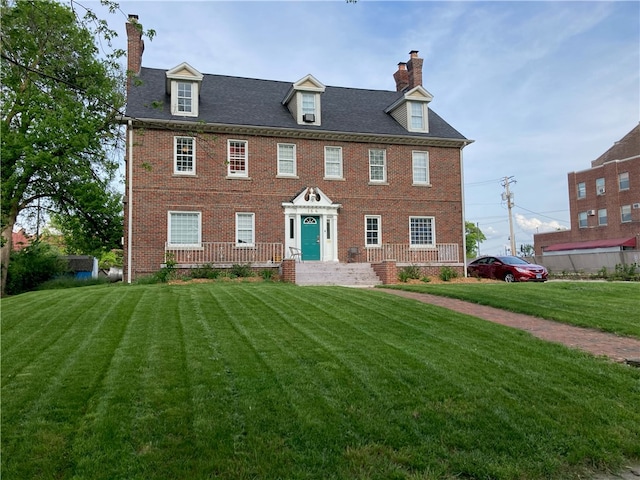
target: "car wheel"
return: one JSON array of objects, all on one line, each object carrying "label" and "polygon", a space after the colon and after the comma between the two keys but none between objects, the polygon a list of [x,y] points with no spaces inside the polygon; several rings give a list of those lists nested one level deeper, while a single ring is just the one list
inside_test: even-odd
[{"label": "car wheel", "polygon": [[516,281],[515,276],[511,273],[507,273],[504,277],[504,281],[508,283],[511,283]]}]

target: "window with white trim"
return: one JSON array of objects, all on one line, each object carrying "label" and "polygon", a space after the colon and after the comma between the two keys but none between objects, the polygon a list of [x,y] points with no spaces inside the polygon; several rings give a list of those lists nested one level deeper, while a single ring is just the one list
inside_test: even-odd
[{"label": "window with white trim", "polygon": [[586,184],[585,182],[581,182],[577,184],[577,198],[580,199],[585,198],[586,196]]},{"label": "window with white trim", "polygon": [[599,209],[598,212],[598,224],[599,226],[603,226],[607,225],[608,220],[607,215],[607,209]]},{"label": "window with white trim", "polygon": [[619,190],[628,190],[630,187],[629,178],[629,174],[628,172],[624,172],[619,174],[618,179],[619,177]]},{"label": "window with white trim", "polygon": [[168,242],[169,246],[178,247],[201,247],[201,212],[168,211]]},{"label": "window with white trim", "polygon": [[370,149],[369,152],[369,166],[370,182],[386,182],[386,151],[383,149]]},{"label": "window with white trim", "polygon": [[313,93],[301,93],[301,105],[302,115],[309,114],[316,115],[316,101],[315,103],[316,95]]},{"label": "window with white trim", "polygon": [[174,174],[195,174],[195,139],[192,137],[176,137],[174,139]]},{"label": "window with white trim", "polygon": [[342,147],[333,147],[325,146],[325,178],[343,178],[343,172]]},{"label": "window with white trim", "polygon": [[365,218],[365,245],[369,247],[376,247],[381,245],[381,231],[380,233],[381,218],[380,216],[366,215]]},{"label": "window with white trim", "polygon": [[193,113],[193,105],[192,101],[193,95],[193,82],[176,82],[177,94],[176,98],[177,100],[177,113]]},{"label": "window with white trim", "polygon": [[621,222],[623,223],[627,223],[632,221],[631,205],[623,205],[625,206],[621,206]]},{"label": "window with white trim", "polygon": [[604,195],[605,193],[605,178],[597,178],[596,181],[596,193],[599,197],[599,195]]},{"label": "window with white trim", "polygon": [[410,247],[433,247],[435,244],[435,217],[421,217],[413,216],[409,218]]},{"label": "window with white trim", "polygon": [[578,224],[579,228],[587,228],[588,226],[588,212],[579,212],[578,217]]},{"label": "window with white trim", "polygon": [[247,141],[233,140],[228,140],[228,155],[227,159],[228,165],[228,176],[244,177],[248,177],[248,162]]},{"label": "window with white trim", "polygon": [[425,104],[424,102],[419,102],[411,101],[408,102],[409,106],[410,121],[409,122],[409,131],[426,131],[425,122],[425,116],[424,112]]},{"label": "window with white trim", "polygon": [[253,246],[255,243],[255,226],[254,219],[255,217],[253,213],[236,213],[236,238],[237,246]]},{"label": "window with white trim", "polygon": [[428,152],[424,151],[412,151],[412,160],[413,182],[415,184],[420,184],[427,185],[430,183],[429,172],[429,163]]},{"label": "window with white trim", "polygon": [[278,144],[278,169],[277,174],[283,176],[296,176],[296,144]]}]

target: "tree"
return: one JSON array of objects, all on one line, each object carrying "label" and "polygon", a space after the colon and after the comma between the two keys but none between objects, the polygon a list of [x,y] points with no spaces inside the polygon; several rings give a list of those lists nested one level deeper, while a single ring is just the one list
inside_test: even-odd
[{"label": "tree", "polygon": [[[96,39],[104,40],[109,47],[115,32],[109,30],[105,21],[99,19],[89,10],[81,17],[75,11],[79,6],[72,1],[69,6],[50,0],[0,0],[2,21],[1,44],[2,83],[0,89],[2,115],[0,127],[2,153],[1,222],[1,255],[2,281],[0,293],[4,293],[11,249],[11,233],[19,215],[40,202],[41,206],[73,223],[73,228],[112,249],[114,240],[122,235],[114,233],[121,218],[113,216],[117,195],[110,186],[119,163],[111,153],[119,143],[121,128],[116,119],[125,101],[124,91],[125,77],[117,60],[125,51],[100,52],[95,44]],[[106,0],[100,0],[113,12],[118,6]]]},{"label": "tree", "polygon": [[472,258],[477,256],[479,252],[479,243],[487,239],[477,225],[472,222],[466,221],[465,224],[466,250],[466,254],[467,258]]}]

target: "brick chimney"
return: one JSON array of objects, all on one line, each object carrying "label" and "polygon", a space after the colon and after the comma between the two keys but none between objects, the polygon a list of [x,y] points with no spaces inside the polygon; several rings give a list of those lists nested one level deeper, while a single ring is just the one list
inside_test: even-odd
[{"label": "brick chimney", "polygon": [[418,85],[422,86],[422,73],[423,59],[418,56],[418,51],[413,49],[410,53],[410,58],[407,63],[408,73],[408,89],[412,89]]},{"label": "brick chimney", "polygon": [[396,83],[396,91],[399,92],[403,91],[409,84],[409,75],[406,67],[407,67],[405,62],[399,62],[398,65],[398,69],[393,76]]},{"label": "brick chimney", "polygon": [[131,76],[139,75],[141,67],[142,57],[144,49],[144,42],[142,39],[142,26],[138,21],[138,15],[129,14],[127,23],[126,24],[126,30],[128,43],[127,62],[127,90],[129,90],[131,83]]}]

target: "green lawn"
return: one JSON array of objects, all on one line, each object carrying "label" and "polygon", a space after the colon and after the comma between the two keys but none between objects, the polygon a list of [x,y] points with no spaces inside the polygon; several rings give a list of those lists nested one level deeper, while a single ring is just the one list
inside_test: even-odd
[{"label": "green lawn", "polygon": [[640,458],[640,370],[538,340],[519,331],[378,291],[333,287],[302,287],[272,283],[206,284],[90,287],[30,293],[2,300],[2,479],[9,479],[371,479],[579,479],[585,472],[610,469]]},{"label": "green lawn", "polygon": [[577,326],[593,328],[612,333],[640,338],[640,282],[562,282],[540,283],[498,283],[428,284],[402,284],[384,287],[420,292],[450,297],[553,320]]}]

